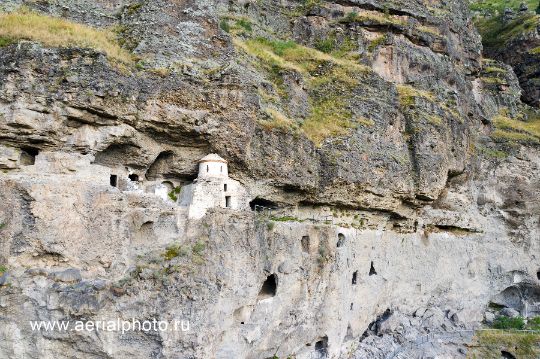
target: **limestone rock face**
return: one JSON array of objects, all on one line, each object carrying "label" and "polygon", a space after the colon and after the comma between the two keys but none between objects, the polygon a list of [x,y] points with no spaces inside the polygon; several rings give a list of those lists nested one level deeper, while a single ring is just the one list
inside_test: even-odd
[{"label": "limestone rock face", "polygon": [[[128,4],[104,1],[32,2],[9,0],[0,5],[9,11],[24,3],[34,10],[98,27],[118,26],[124,46],[143,59],[135,67],[121,68],[109,60],[105,54],[82,48],[50,48],[27,40],[0,47],[0,358],[262,358],[277,357],[382,358],[399,353],[413,357],[464,357],[475,328],[488,316],[486,309],[490,302],[530,316],[540,298],[538,250],[540,234],[540,150],[534,136],[501,137],[495,118],[503,113],[512,116],[529,109],[522,103],[518,79],[509,67],[505,67],[503,83],[488,81],[491,66],[482,60],[480,39],[473,26],[465,0],[439,2],[358,0],[321,2],[279,1],[151,1]],[[243,207],[211,206],[202,217],[190,218],[182,204],[181,188],[192,186],[198,174],[198,160],[213,152],[228,161],[229,178],[242,189]],[[33,330],[30,321],[98,322],[155,320],[169,323],[169,330]],[[421,345],[426,337],[438,345]]]}]

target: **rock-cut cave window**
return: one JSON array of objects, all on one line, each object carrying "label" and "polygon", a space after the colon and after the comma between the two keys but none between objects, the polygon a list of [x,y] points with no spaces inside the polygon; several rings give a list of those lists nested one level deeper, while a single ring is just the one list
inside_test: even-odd
[{"label": "rock-cut cave window", "polygon": [[118,176],[113,174],[111,175],[110,176],[110,185],[114,187],[117,187],[118,177]]},{"label": "rock-cut cave window", "polygon": [[341,233],[339,233],[338,236],[337,247],[342,247],[344,245],[345,241],[345,235]]},{"label": "rock-cut cave window", "polygon": [[260,291],[258,295],[258,299],[260,300],[273,297],[276,295],[277,289],[277,276],[274,274],[270,274],[266,279],[262,286]]},{"label": "rock-cut cave window", "polygon": [[320,357],[326,357],[327,353],[328,345],[328,337],[325,336],[317,341],[315,344],[315,350],[319,356]]},{"label": "rock-cut cave window", "polygon": [[372,260],[371,263],[371,264],[369,272],[369,276],[376,275],[377,275],[377,273],[374,267],[374,264]]},{"label": "rock-cut cave window", "polygon": [[355,271],[352,276],[352,285],[356,285],[357,283],[357,279],[358,271]]},{"label": "rock-cut cave window", "polygon": [[306,253],[310,252],[309,251],[310,245],[310,237],[306,235],[307,236],[303,236],[301,240],[302,251]]},{"label": "rock-cut cave window", "polygon": [[30,147],[25,148],[21,149],[20,160],[21,165],[34,165],[36,156],[39,154],[39,150],[36,148]]},{"label": "rock-cut cave window", "polygon": [[225,199],[225,206],[226,208],[230,208],[231,206],[231,196],[226,196]]},{"label": "rock-cut cave window", "polygon": [[131,174],[127,176],[129,177],[128,178],[132,181],[139,181],[139,176],[136,174]]}]

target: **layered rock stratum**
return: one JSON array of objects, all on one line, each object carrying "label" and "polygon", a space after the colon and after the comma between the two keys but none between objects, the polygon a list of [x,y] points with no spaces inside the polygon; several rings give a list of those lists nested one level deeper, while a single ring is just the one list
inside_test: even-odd
[{"label": "layered rock stratum", "polygon": [[[23,10],[117,32],[121,45],[135,57],[132,63],[119,63],[106,54],[83,46],[51,46],[28,39],[9,40],[0,49],[0,265],[0,358],[308,358],[465,357],[490,304],[526,312],[540,301],[540,155],[539,110],[522,103],[520,82],[510,66],[483,57],[481,41],[465,1],[394,0],[300,1],[8,1],[0,4],[6,12]],[[244,185],[253,203],[272,209],[257,211],[210,210],[201,220],[189,220],[175,203],[143,191],[124,190],[111,186],[110,174],[115,171],[136,173],[140,182],[162,180],[185,186],[197,177],[197,161],[208,153],[217,153],[228,161],[230,176]],[[189,320],[188,331],[33,331],[28,321],[117,320]],[[274,282],[274,292],[268,295],[264,282]]]}]

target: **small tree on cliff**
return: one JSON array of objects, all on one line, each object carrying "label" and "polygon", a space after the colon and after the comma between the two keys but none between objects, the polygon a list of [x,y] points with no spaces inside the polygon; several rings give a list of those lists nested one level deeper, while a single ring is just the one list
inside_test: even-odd
[{"label": "small tree on cliff", "polygon": [[536,12],[538,14],[540,14],[540,0],[539,3],[537,7]]}]

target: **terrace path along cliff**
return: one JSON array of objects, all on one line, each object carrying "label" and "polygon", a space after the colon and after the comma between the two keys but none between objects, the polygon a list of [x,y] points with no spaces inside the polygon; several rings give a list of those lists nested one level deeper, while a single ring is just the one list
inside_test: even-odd
[{"label": "terrace path along cliff", "polygon": [[[483,58],[481,40],[472,22],[467,2],[459,0],[235,1],[36,1],[4,0],[0,5],[5,14],[23,14],[25,19],[51,25],[50,33],[10,29],[8,20],[0,23],[0,358],[368,358],[409,357],[466,358],[476,330],[497,307],[511,309],[531,317],[540,301],[540,139],[538,110],[521,102],[520,84],[510,65]],[[228,172],[249,203],[239,209],[217,204],[195,219],[180,206],[182,190],[195,183],[200,159],[214,152],[228,163]],[[115,320],[188,320],[189,331],[115,331],[33,330],[29,321],[102,321]],[[127,55],[119,57],[91,45],[98,37],[84,38],[87,29],[102,29]],[[53,41],[68,25],[75,24],[83,39],[65,44]]]}]

